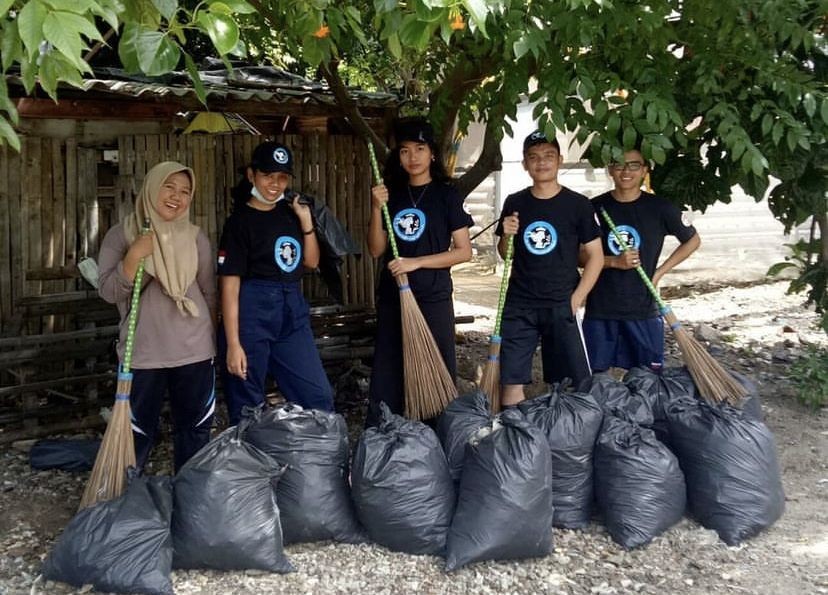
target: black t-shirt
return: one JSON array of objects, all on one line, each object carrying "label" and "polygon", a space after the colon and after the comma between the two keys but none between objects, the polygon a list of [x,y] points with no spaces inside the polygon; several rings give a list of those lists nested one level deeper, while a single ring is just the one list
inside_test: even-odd
[{"label": "black t-shirt", "polygon": [[[620,202],[614,199],[610,191],[592,199],[592,203],[600,223],[603,250],[605,255],[619,255],[621,250],[608,225],[600,214],[600,208],[605,208],[629,246],[639,250],[642,267],[651,279],[657,267],[665,236],[674,235],[681,244],[692,238],[696,232],[695,228],[683,222],[680,210],[666,199],[644,192],[633,202]],[[635,320],[659,316],[654,299],[635,270],[604,269],[587,299],[586,317],[596,319],[618,319]]]},{"label": "black t-shirt", "polygon": [[[463,200],[452,184],[431,181],[428,185],[416,187],[403,186],[389,189],[388,208],[400,257],[419,257],[447,251],[451,245],[452,233],[459,229],[473,225],[472,217],[464,211]],[[450,298],[452,291],[450,268],[436,269],[421,268],[408,274],[409,284],[418,301],[438,301]],[[387,268],[387,264],[394,258],[389,244],[383,256],[377,296],[398,299],[399,287]],[[384,221],[382,226],[388,231]]]},{"label": "black t-shirt", "polygon": [[594,240],[600,233],[589,199],[563,186],[558,194],[548,199],[539,199],[532,195],[530,187],[509,196],[505,200],[496,232],[498,236],[503,236],[503,218],[518,211],[520,226],[514,240],[514,257],[506,303],[521,307],[548,307],[568,302],[580,279],[578,260],[580,245]]},{"label": "black t-shirt", "polygon": [[287,201],[281,199],[272,210],[260,211],[246,204],[236,208],[225,223],[219,245],[218,262],[218,275],[288,282],[296,282],[300,280],[305,269],[302,264],[303,254],[303,236],[299,221]]}]

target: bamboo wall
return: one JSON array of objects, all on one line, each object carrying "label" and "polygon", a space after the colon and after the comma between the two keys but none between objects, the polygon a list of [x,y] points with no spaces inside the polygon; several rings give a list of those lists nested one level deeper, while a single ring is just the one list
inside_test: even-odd
[{"label": "bamboo wall", "polygon": [[[263,138],[249,135],[146,135],[118,137],[118,164],[103,163],[101,147],[81,147],[73,140],[24,137],[20,154],[0,146],[0,335],[21,332],[34,333],[66,330],[60,317],[36,323],[50,328],[19,328],[18,304],[25,298],[88,289],[77,273],[76,263],[85,256],[95,257],[105,232],[130,209],[147,170],[161,160],[176,160],[193,168],[196,176],[196,193],[192,209],[194,220],[216,245],[231,204],[229,191],[239,178],[238,170],[246,165],[254,147]],[[370,204],[370,167],[364,143],[347,136],[312,135],[277,137],[293,150],[295,159],[294,189],[323,200],[359,243],[364,243]],[[347,257],[343,268],[346,305],[373,306],[374,264],[370,257]],[[307,279],[306,296],[323,300],[327,292],[315,276]]]}]

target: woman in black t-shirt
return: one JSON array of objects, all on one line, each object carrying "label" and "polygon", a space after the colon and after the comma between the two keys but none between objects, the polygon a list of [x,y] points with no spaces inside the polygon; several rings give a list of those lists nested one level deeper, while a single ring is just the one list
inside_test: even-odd
[{"label": "woman in black t-shirt", "polygon": [[[450,267],[471,259],[471,244],[468,229],[474,222],[464,210],[462,198],[450,182],[439,159],[431,125],[421,117],[398,122],[395,131],[396,147],[389,156],[384,173],[385,183],[372,188],[372,205],[368,236],[369,251],[374,258],[383,257],[377,293],[377,329],[366,425],[374,425],[378,422],[379,402],[385,402],[394,413],[402,414],[404,410],[404,388],[401,319],[399,289],[394,277],[404,273],[408,275],[410,287],[453,379],[456,375],[454,316]],[[393,260],[381,209],[387,203],[400,257]]]},{"label": "woman in black t-shirt", "polygon": [[323,368],[310,326],[309,307],[301,292],[301,279],[304,267],[314,268],[318,265],[320,253],[309,206],[296,198],[289,200],[286,196],[292,175],[292,156],[288,148],[276,142],[265,142],[256,147],[247,175],[251,187],[248,195],[240,197],[223,230],[218,257],[224,336],[220,343],[225,353],[224,384],[230,422],[236,424],[245,405],[257,406],[264,401],[266,375],[275,378],[285,398],[304,407],[331,411],[333,407],[332,389]]}]

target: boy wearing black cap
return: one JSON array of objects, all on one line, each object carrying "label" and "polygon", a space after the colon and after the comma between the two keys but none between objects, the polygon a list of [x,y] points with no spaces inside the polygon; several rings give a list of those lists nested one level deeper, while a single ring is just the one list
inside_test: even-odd
[{"label": "boy wearing black cap", "polygon": [[301,201],[284,199],[292,177],[293,158],[290,150],[279,142],[267,141],[256,147],[246,174],[252,187],[248,195],[239,197],[222,233],[218,258],[224,335],[219,342],[226,345],[224,384],[230,423],[237,424],[245,405],[257,406],[264,401],[266,375],[274,376],[284,397],[305,407],[330,411],[333,407],[332,389],[323,368],[310,326],[309,307],[301,292],[301,278],[305,267],[314,268],[318,265],[320,253],[309,206]]},{"label": "boy wearing black cap", "polygon": [[[532,380],[532,359],[539,340],[541,340],[544,380],[551,383],[569,377],[577,384],[591,373],[580,327],[576,314],[598,277],[603,263],[598,226],[592,206],[587,198],[560,185],[556,177],[562,160],[557,139],[548,139],[543,132],[535,131],[523,141],[523,165],[533,182],[532,186],[506,197],[496,232],[500,237],[498,251],[505,257],[508,236],[514,236],[514,257],[502,322],[501,368],[502,406],[515,405],[524,399],[524,386]],[[583,245],[586,257],[583,275],[578,272],[579,251]]]},{"label": "boy wearing black cap", "polygon": [[[372,204],[368,235],[368,250],[374,258],[383,257],[377,292],[377,328],[366,425],[374,425],[378,422],[379,403],[385,402],[394,413],[404,414],[404,387],[400,298],[395,276],[407,272],[410,287],[452,377],[456,377],[455,330],[450,267],[471,259],[469,227],[474,223],[463,207],[463,200],[450,182],[439,157],[431,125],[421,117],[398,121],[395,130],[396,148],[391,152],[385,166],[384,183],[372,188]],[[387,203],[400,257],[393,260],[381,209]]]}]

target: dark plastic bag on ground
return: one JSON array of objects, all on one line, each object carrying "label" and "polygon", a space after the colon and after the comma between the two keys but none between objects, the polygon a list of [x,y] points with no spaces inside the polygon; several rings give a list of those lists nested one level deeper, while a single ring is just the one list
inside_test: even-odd
[{"label": "dark plastic bag on ground", "polygon": [[658,404],[656,396],[648,393],[632,393],[624,383],[613,378],[609,373],[600,372],[582,381],[578,391],[590,394],[601,407],[605,413],[613,414],[619,417],[633,421],[643,426],[651,426],[654,420],[655,409]]},{"label": "dark plastic bag on ground", "polygon": [[478,430],[491,422],[490,406],[487,396],[480,390],[464,395],[452,401],[438,418],[436,431],[442,445],[448,461],[452,478],[457,484],[461,475],[466,444],[471,436]]},{"label": "dark plastic bag on ground", "polygon": [[688,507],[692,515],[705,527],[716,531],[721,539],[729,545],[735,545],[771,526],[784,512],[784,495],[773,436],[763,423],[751,419],[741,411],[727,407],[714,407],[697,400],[681,399],[670,403],[667,413],[671,442],[685,475],[687,485]]},{"label": "dark plastic bag on ground", "polygon": [[174,479],[175,503],[172,525],[175,568],[209,568],[225,570],[261,569],[276,572],[289,572],[294,569],[283,553],[282,534],[276,496],[276,485],[285,468],[264,452],[241,439],[247,420],[243,420],[237,427],[231,427],[205,446],[182,467]]},{"label": "dark plastic bag on ground", "polygon": [[91,583],[96,590],[106,592],[168,595],[174,593],[170,577],[173,553],[170,525],[172,512],[172,493],[169,477],[134,477],[121,497],[85,508],[77,513],[66,527],[43,564],[42,571],[44,578],[67,583],[77,587]]},{"label": "dark plastic bag on ground", "polygon": [[353,496],[359,518],[372,540],[392,550],[415,554],[442,554],[455,505],[454,486],[445,456],[434,431],[422,422],[407,420],[391,412],[385,403],[380,403],[380,424],[365,430],[358,442],[354,456],[351,479]]},{"label": "dark plastic bag on ground", "polygon": [[71,440],[63,439],[44,439],[36,442],[29,451],[30,466],[34,469],[42,470],[57,469],[68,471],[87,471],[92,469],[101,443],[100,439]]},{"label": "dark plastic bag on ground", "polygon": [[541,430],[528,420],[517,409],[509,409],[500,414],[486,427],[478,431],[469,442],[460,482],[457,510],[452,521],[447,544],[446,570],[451,571],[473,562],[538,557],[548,555],[552,548],[553,501],[552,466],[549,445]]},{"label": "dark plastic bag on ground", "polygon": [[529,421],[533,423],[543,431],[551,449],[554,496],[554,526],[575,529],[585,527],[590,522],[593,496],[593,450],[603,417],[602,409],[591,395],[585,393],[561,391],[557,385],[551,394],[524,401],[519,407]]},{"label": "dark plastic bag on ground", "polygon": [[349,543],[360,543],[366,540],[365,535],[358,523],[351,499],[348,477],[349,448],[346,422],[342,416],[334,413],[307,409],[293,404],[266,410],[257,409],[245,412],[253,420],[245,431],[244,439],[288,467],[276,486],[284,544],[313,541],[334,540]]},{"label": "dark plastic bag on ground", "polygon": [[684,515],[686,504],[686,492],[684,476],[674,454],[656,438],[655,433],[634,423],[611,416],[606,416],[596,444],[594,456],[596,499],[611,537],[622,546],[629,549],[644,545],[679,521]]}]

